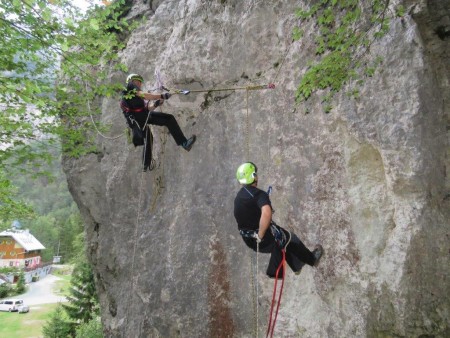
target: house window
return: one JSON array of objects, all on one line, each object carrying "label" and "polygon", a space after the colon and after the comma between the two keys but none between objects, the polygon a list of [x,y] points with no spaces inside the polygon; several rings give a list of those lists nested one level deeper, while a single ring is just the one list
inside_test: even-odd
[{"label": "house window", "polygon": [[10,254],[10,256],[13,256],[11,257],[16,256],[16,252],[15,251],[11,251]]},{"label": "house window", "polygon": [[7,240],[6,239],[5,244],[9,245],[13,243],[12,242],[11,240]]}]

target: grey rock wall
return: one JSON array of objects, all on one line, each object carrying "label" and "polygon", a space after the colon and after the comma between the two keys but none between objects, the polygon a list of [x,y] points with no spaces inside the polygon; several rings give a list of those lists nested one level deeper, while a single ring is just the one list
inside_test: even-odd
[{"label": "grey rock wall", "polygon": [[[320,241],[327,252],[317,268],[305,267],[299,277],[288,271],[275,333],[275,337],[450,337],[449,222],[450,197],[448,132],[449,118],[449,28],[449,1],[391,1],[392,8],[403,3],[408,14],[393,21],[388,35],[374,45],[370,53],[384,57],[381,69],[361,86],[359,99],[350,99],[343,93],[333,101],[334,110],[326,115],[318,103],[308,108],[294,103],[294,92],[313,54],[310,42],[289,43],[293,25],[297,22],[293,13],[300,3],[292,1],[183,1],[135,1],[129,18],[143,18],[142,25],[132,33],[120,60],[147,79],[146,89],[153,88],[155,69],[161,73],[166,86],[198,90],[276,83],[276,90],[248,91],[228,91],[172,96],[162,110],[175,115],[186,135],[197,134],[198,140],[190,154],[179,148],[162,127],[153,127],[157,170],[142,175],[140,168],[141,149],[130,146],[124,137],[112,139],[97,136],[100,153],[64,161],[70,189],[84,217],[88,239],[88,254],[94,266],[101,301],[102,319],[107,337],[252,337],[255,333],[251,261],[256,257],[242,243],[232,213],[234,196],[239,188],[234,176],[237,166],[248,159],[258,164],[262,189],[273,185],[274,220],[297,233],[309,248]],[[264,274],[268,256],[258,256],[258,336],[265,335],[273,284]],[[122,134],[125,124],[115,99],[103,99],[101,122],[111,124],[110,136]],[[111,81],[123,82],[126,74],[111,73]],[[314,38],[314,27],[307,27],[305,35]]]}]

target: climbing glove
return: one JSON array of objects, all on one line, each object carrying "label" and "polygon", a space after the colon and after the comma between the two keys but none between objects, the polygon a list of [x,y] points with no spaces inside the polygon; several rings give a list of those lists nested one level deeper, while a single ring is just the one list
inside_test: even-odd
[{"label": "climbing glove", "polygon": [[166,100],[170,98],[171,96],[171,94],[169,93],[164,93],[162,94],[161,95],[161,99],[166,99]]},{"label": "climbing glove", "polygon": [[155,108],[161,105],[161,100],[157,99],[159,100],[157,100],[154,102],[154,106]]}]

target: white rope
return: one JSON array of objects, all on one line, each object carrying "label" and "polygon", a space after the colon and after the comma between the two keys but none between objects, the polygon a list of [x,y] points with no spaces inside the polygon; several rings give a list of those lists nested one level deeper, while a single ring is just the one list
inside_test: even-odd
[{"label": "white rope", "polygon": [[256,338],[258,337],[259,329],[259,303],[258,299],[259,295],[258,273],[259,261],[259,242],[257,241],[256,261],[256,275],[255,279],[256,285]]},{"label": "white rope", "polygon": [[[136,277],[134,273],[135,260],[136,250],[138,240],[137,240],[139,225],[140,214],[141,204],[143,186],[143,182],[144,172],[141,172],[141,178],[139,186],[140,186],[139,192],[138,207],[136,220],[135,227],[134,238],[133,236],[134,241],[132,259],[131,272],[132,282],[131,295],[128,300],[128,311],[130,310],[131,302],[134,296],[135,292],[136,281]],[[126,320],[128,324],[128,318],[132,316],[128,313]],[[128,326],[127,324],[126,327]]]},{"label": "white rope", "polygon": [[249,90],[246,90],[246,128],[245,132],[246,142],[246,154],[245,154],[247,162],[248,161],[250,161],[249,156],[250,152],[249,145],[250,141],[249,140],[249,110],[248,106]]},{"label": "white rope", "polygon": [[[123,136],[124,134],[123,132],[122,134],[115,136],[107,136],[103,134],[99,131],[95,122],[93,118],[92,112],[90,104],[90,100],[87,98],[86,100],[90,117],[95,129],[97,133],[98,134],[103,137],[103,138],[112,140],[117,139]],[[87,82],[85,82],[86,92],[86,97],[88,97],[87,95],[88,91],[88,87]]]},{"label": "white rope", "polygon": [[[253,318],[254,322],[253,324],[254,338],[258,338],[258,321],[257,312],[258,314],[257,305],[258,302],[257,297],[257,280],[256,267],[255,260],[252,255],[250,256],[251,260],[251,284],[252,282],[251,288],[252,292]],[[256,258],[257,260],[257,255]]]}]

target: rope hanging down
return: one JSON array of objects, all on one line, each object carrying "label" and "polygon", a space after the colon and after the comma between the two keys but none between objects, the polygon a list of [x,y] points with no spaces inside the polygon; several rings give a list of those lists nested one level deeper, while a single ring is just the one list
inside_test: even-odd
[{"label": "rope hanging down", "polygon": [[[285,278],[286,266],[286,249],[290,243],[292,237],[291,232],[287,231],[289,236],[286,242],[281,249],[282,255],[282,259],[276,271],[274,287],[272,301],[270,310],[270,314],[267,332],[266,333],[266,338],[270,336],[272,338],[274,333],[275,326],[281,301],[281,300]],[[280,269],[282,269],[282,280],[278,298],[279,299],[275,300],[277,291],[277,284],[279,276]],[[273,320],[272,319],[274,306],[276,301],[277,305],[275,313]]]},{"label": "rope hanging down", "polygon": [[136,252],[138,240],[137,241],[139,227],[140,213],[142,196],[143,184],[144,172],[142,172],[140,176],[139,190],[139,194],[136,219],[133,240],[133,250],[132,254],[131,275],[132,284],[131,287],[131,295],[128,299],[127,310],[128,316],[127,314],[126,319],[127,327],[128,323],[128,318],[132,316],[130,315],[131,311],[131,307],[135,294],[136,284],[138,276],[134,274]]},{"label": "rope hanging down", "polygon": [[255,263],[253,257],[251,257],[251,274],[252,290],[253,308],[254,330],[254,338],[258,338],[259,326],[259,305],[258,298],[259,290],[258,279],[259,253],[259,244],[257,241],[257,248],[255,257],[256,261]]},{"label": "rope hanging down", "polygon": [[[131,290],[131,295],[128,299],[128,311],[130,311],[132,301],[135,296],[136,285],[137,277],[134,270],[135,268],[135,262],[137,247],[138,239],[138,235],[140,227],[139,224],[141,213],[141,207],[142,195],[144,184],[143,185],[144,179],[144,173],[145,172],[141,171],[139,187],[139,195],[137,209],[137,213],[134,232],[133,241],[133,250],[132,255],[131,274],[132,283]],[[150,114],[148,114],[147,118],[144,125],[147,130],[147,132],[151,132],[150,128],[147,124]],[[156,74],[158,83],[160,83],[160,79],[159,74],[154,73]],[[130,316],[129,314],[126,318],[127,325],[128,323],[128,319]],[[152,144],[149,146],[153,146]]]},{"label": "rope hanging down", "polygon": [[[286,263],[286,252],[284,248],[281,250],[282,254],[282,259],[276,271],[275,279],[274,288],[271,306],[270,310],[270,314],[268,328],[266,334],[266,338],[270,336],[272,338],[274,332],[278,311],[280,306],[282,293],[284,284],[285,277]],[[277,284],[279,276],[280,269],[282,269],[282,276],[281,287],[279,293],[278,299],[275,301],[277,290]],[[272,320],[273,310],[276,301],[277,305],[273,321]]]},{"label": "rope hanging down", "polygon": [[[89,98],[86,99],[88,109],[89,111],[90,118],[98,135],[102,136],[103,138],[112,140],[117,139],[125,135],[122,133],[116,136],[107,136],[101,133],[97,127],[93,117]],[[86,93],[88,93],[88,86],[86,81],[85,83]]]}]

